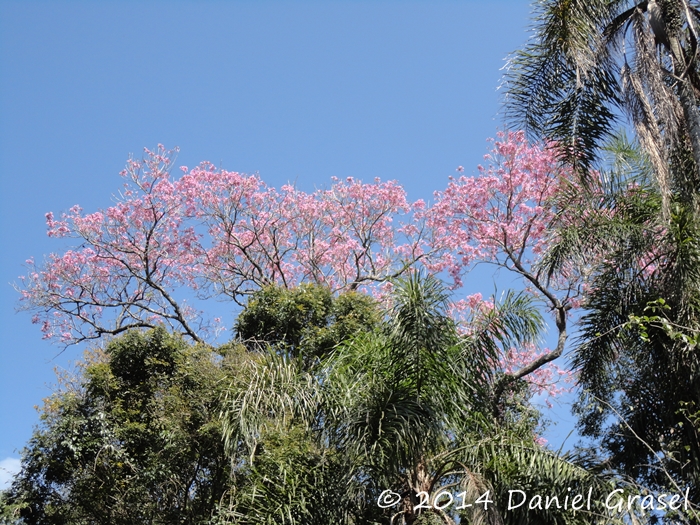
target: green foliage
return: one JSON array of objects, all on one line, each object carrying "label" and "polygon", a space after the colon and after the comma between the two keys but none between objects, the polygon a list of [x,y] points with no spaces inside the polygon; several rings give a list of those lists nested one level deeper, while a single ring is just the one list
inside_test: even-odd
[{"label": "green foliage", "polygon": [[574,162],[588,168],[595,159],[598,143],[613,131],[616,119],[614,110],[622,104],[619,84],[612,61],[606,50],[598,45],[603,27],[615,16],[612,12],[622,2],[582,1],[541,0],[534,5],[534,19],[535,37],[512,57],[507,76],[508,101],[507,114],[510,119],[528,131],[557,141],[567,146],[566,155]]},{"label": "green foliage", "polygon": [[315,419],[319,405],[319,380],[301,366],[301,361],[284,354],[279,354],[269,350],[250,355],[248,359],[241,363],[236,375],[231,377],[225,397],[223,410],[224,428],[224,440],[227,452],[235,460],[248,456],[253,457],[256,452],[261,436],[271,431],[284,429],[297,424],[310,427]]},{"label": "green foliage", "polygon": [[[609,251],[607,259],[594,274],[587,306],[589,312],[583,317],[581,342],[574,363],[581,371],[580,379],[584,389],[578,406],[583,430],[591,436],[603,436],[603,445],[611,454],[611,461],[625,472],[649,484],[663,487],[668,482],[666,471],[673,472],[678,483],[690,483],[695,496],[700,485],[700,448],[697,428],[680,413],[681,403],[698,403],[700,399],[700,355],[696,344],[700,321],[700,261],[698,257],[700,229],[683,204],[673,203],[669,221],[664,228],[655,228],[648,222],[639,225],[637,216],[626,216],[624,208],[618,211],[618,221],[627,220],[631,225],[618,236],[619,249]],[[610,415],[618,422],[610,425],[607,419]]]},{"label": "green foliage", "polygon": [[[475,492],[489,490],[501,497],[512,483],[522,483],[533,489],[554,491],[563,479],[581,485],[594,478],[581,467],[535,445],[533,430],[538,421],[523,399],[504,408],[495,406],[493,396],[500,377],[497,371],[499,351],[510,344],[536,341],[543,323],[532,305],[517,294],[509,294],[491,311],[475,314],[468,334],[461,334],[447,313],[448,297],[443,285],[434,278],[416,276],[397,282],[390,307],[377,329],[360,331],[341,342],[311,370],[295,352],[280,352],[280,345],[259,353],[244,365],[239,380],[231,381],[224,411],[224,431],[230,455],[243,466],[237,473],[235,502],[223,515],[232,523],[433,523],[452,523],[460,513],[453,508],[444,511],[415,509],[420,490],[435,496],[444,486]],[[490,512],[462,514],[463,522],[527,522],[527,511],[506,513],[494,506]],[[591,516],[549,512],[539,517],[542,523],[584,523]],[[376,503],[384,489],[405,495],[397,506],[383,510]],[[281,292],[276,300],[281,301],[287,292]]]},{"label": "green foliage", "polygon": [[579,169],[583,179],[589,181],[595,178],[594,168],[606,141],[614,134],[619,116],[624,115],[632,125],[665,197],[671,187],[680,195],[691,196],[698,190],[700,158],[700,112],[697,101],[697,91],[700,81],[697,54],[697,27],[700,17],[697,3],[684,0],[540,0],[534,3],[533,35],[527,44],[512,56],[506,74],[506,115],[512,123],[540,139],[555,141],[561,146],[562,158]]},{"label": "green foliage", "polygon": [[700,324],[700,226],[694,204],[687,202],[684,195],[670,194],[666,215],[660,188],[649,180],[649,165],[633,146],[620,138],[610,145],[611,160],[599,183],[570,198],[568,202],[579,202],[581,208],[574,221],[559,223],[542,268],[551,275],[574,271],[580,274],[587,289],[578,343],[573,355],[573,365],[579,372],[580,396],[575,408],[582,433],[598,440],[597,444],[611,467],[644,485],[661,491],[675,489],[674,484],[691,485],[691,497],[697,498],[700,476],[699,426],[681,410],[683,406],[697,406],[700,401],[700,354],[696,343]]},{"label": "green foliage", "polygon": [[292,290],[274,285],[267,286],[253,296],[245,309],[239,316],[236,323],[236,331],[239,337],[247,342],[262,345],[268,344],[291,355],[301,357],[307,366],[312,366],[325,356],[341,341],[358,332],[370,331],[376,327],[380,319],[376,304],[368,296],[355,292],[345,292],[335,297],[327,287],[311,284],[303,284]]},{"label": "green foliage", "polygon": [[[497,404],[494,400],[500,387],[499,353],[513,345],[537,340],[543,324],[533,305],[518,294],[506,294],[492,310],[475,312],[467,333],[461,333],[448,314],[448,296],[443,285],[433,277],[416,276],[396,282],[390,308],[382,312],[373,301],[353,293],[335,297],[317,286],[293,290],[269,288],[259,292],[239,318],[238,331],[258,343],[246,346],[232,342],[216,350],[190,345],[160,329],[129,333],[111,342],[105,353],[93,352],[82,366],[82,375],[47,400],[42,411],[42,423],[25,450],[20,474],[0,502],[0,514],[7,524],[19,518],[28,524],[224,524],[347,525],[456,523],[526,523],[534,515],[539,523],[591,523],[591,516],[585,513],[504,511],[504,497],[512,486],[544,493],[557,492],[562,482],[577,489],[589,484],[601,490],[610,483],[569,458],[562,458],[536,445],[534,431],[539,420],[516,381]],[[464,491],[472,501],[489,490],[496,503],[487,511],[416,509],[421,490],[433,497],[442,490]],[[387,489],[403,496],[393,508],[380,508],[377,498]]]},{"label": "green foliage", "polygon": [[[97,351],[88,354],[77,378],[67,378],[64,388],[46,400],[41,416],[42,422],[24,451],[22,469],[10,490],[3,494],[0,510],[7,524],[20,518],[27,524],[148,523],[199,523],[239,521],[243,523],[327,523],[331,516],[337,516],[339,495],[331,497],[323,490],[343,490],[347,469],[338,468],[340,456],[310,440],[310,429],[318,409],[315,403],[319,377],[306,371],[347,336],[373,330],[382,316],[371,298],[349,292],[334,298],[326,288],[306,286],[293,290],[270,288],[261,291],[241,315],[237,328],[249,338],[272,346],[227,344],[215,351],[201,345],[191,346],[160,328],[146,333],[131,332],[111,342],[104,353]],[[220,417],[223,399],[227,400],[229,423],[237,423],[224,434]]]},{"label": "green foliage", "polygon": [[283,430],[274,430],[261,436],[255,459],[242,473],[241,482],[235,487],[230,508],[222,509],[219,519],[225,523],[250,524],[289,525],[303,523],[309,525],[325,525],[329,523],[346,523],[348,519],[341,503],[347,496],[345,485],[347,474],[341,457],[329,449],[318,446],[305,428],[291,426]]},{"label": "green foliage", "polygon": [[82,524],[205,523],[225,492],[229,474],[229,463],[223,451],[217,394],[226,365],[221,358],[205,347],[188,345],[163,329],[155,329],[147,333],[132,332],[110,343],[104,355],[92,354],[84,365],[80,384],[57,393],[46,400],[41,414],[42,426],[37,429],[23,453],[22,469],[7,494],[9,503],[18,507],[24,524]]},{"label": "green foliage", "polygon": [[[590,461],[590,457],[567,453],[562,456],[507,433],[497,433],[490,439],[475,441],[464,453],[463,461],[472,467],[472,478],[459,489],[466,490],[470,501],[474,501],[488,489],[495,504],[494,511],[499,513],[505,525],[523,525],[531,523],[612,524],[621,524],[630,519],[630,515],[614,515],[607,512],[600,503],[615,488],[629,489],[629,485],[601,470],[600,466]],[[548,496],[558,496],[562,506],[567,495],[582,494],[587,497],[590,490],[592,507],[576,513],[563,512],[555,507],[527,510],[520,508],[507,511],[508,492],[514,489],[521,490],[531,498],[535,495]],[[475,506],[461,513],[467,523],[483,522],[490,516],[480,516]]]},{"label": "green foliage", "polygon": [[668,316],[668,314],[671,309],[664,299],[658,299],[655,301],[648,302],[644,310],[644,315],[628,314],[629,321],[620,328],[626,330],[632,327],[636,327],[642,340],[647,343],[651,342],[650,330],[659,329],[665,333],[671,340],[676,341],[691,350],[695,348],[700,342],[700,332],[680,326],[676,326]]}]

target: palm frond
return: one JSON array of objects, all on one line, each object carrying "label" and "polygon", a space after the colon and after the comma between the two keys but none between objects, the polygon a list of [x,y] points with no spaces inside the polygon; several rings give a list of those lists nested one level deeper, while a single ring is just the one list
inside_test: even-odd
[{"label": "palm frond", "polygon": [[524,128],[530,137],[544,137],[558,142],[567,161],[583,168],[590,168],[597,157],[596,146],[613,132],[616,120],[616,109],[621,103],[615,67],[602,41],[602,24],[612,19],[610,2],[583,0],[548,0],[537,3],[535,17],[535,34],[532,42],[510,59],[505,77],[506,95],[506,119],[513,124]]},{"label": "palm frond", "polygon": [[226,395],[222,412],[223,427],[225,446],[231,455],[235,455],[242,444],[251,455],[255,450],[255,446],[262,431],[272,425],[288,426],[291,422],[311,426],[317,414],[320,401],[319,386],[315,377],[303,369],[303,364],[298,360],[268,349],[259,354],[253,354],[251,358],[243,363],[241,373],[237,374]]}]

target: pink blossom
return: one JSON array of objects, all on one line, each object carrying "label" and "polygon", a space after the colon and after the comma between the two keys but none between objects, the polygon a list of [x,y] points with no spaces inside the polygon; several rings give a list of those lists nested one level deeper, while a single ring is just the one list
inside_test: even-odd
[{"label": "pink blossom", "polygon": [[[45,215],[48,236],[75,238],[77,247],[48,257],[43,265],[27,260],[28,271],[19,288],[22,304],[31,311],[45,338],[54,338],[66,344],[117,334],[131,327],[165,325],[199,341],[220,330],[220,319],[210,320],[181,300],[182,289],[194,290],[200,298],[229,298],[241,304],[259,287],[272,283],[291,287],[307,281],[327,285],[333,290],[362,290],[384,299],[391,292],[391,279],[419,267],[450,278],[454,287],[460,287],[473,265],[481,261],[501,265],[524,277],[535,295],[542,297],[545,289],[534,278],[534,268],[549,242],[550,228],[556,215],[556,196],[572,178],[549,147],[528,145],[522,132],[499,134],[477,175],[449,180],[445,189],[435,193],[435,204],[409,200],[403,188],[395,181],[332,178],[329,187],[306,193],[287,183],[277,191],[258,177],[219,169],[207,161],[192,169],[183,166],[178,179],[170,173],[177,150],[168,151],[161,145],[140,159],[130,158],[121,174],[125,183],[113,206],[87,214],[77,205],[56,219],[51,211]],[[575,278],[563,274],[548,290],[570,306],[576,306]],[[455,304],[455,316],[466,316],[496,307],[476,293]],[[539,355],[534,348],[511,349],[503,359],[503,370],[511,371]],[[539,388],[551,389],[551,369],[543,368],[530,375],[534,393]]]}]

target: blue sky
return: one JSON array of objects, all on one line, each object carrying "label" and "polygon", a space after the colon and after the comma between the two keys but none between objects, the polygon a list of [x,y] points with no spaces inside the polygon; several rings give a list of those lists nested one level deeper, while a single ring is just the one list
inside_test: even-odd
[{"label": "blue sky", "polygon": [[[304,191],[329,183],[331,177],[397,179],[414,199],[430,199],[460,164],[472,174],[488,149],[486,141],[501,126],[499,85],[506,56],[526,42],[530,8],[528,0],[448,1],[168,1],[0,1],[0,236],[0,485],[3,467],[12,469],[38,418],[34,408],[50,391],[54,367],[68,367],[83,349],[62,350],[45,342],[27,313],[15,312],[18,297],[11,285],[23,271],[22,262],[32,255],[38,260],[63,246],[45,235],[45,212],[59,213],[78,203],[88,212],[109,206],[121,183],[119,174],[129,154],[160,143],[181,148],[177,164],[192,166],[206,160],[230,170],[255,173],[275,187],[292,180]],[[549,417],[573,420],[564,407]]]}]

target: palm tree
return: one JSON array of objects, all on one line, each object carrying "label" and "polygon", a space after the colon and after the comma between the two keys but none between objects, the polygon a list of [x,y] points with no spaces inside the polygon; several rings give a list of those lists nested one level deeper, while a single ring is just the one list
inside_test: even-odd
[{"label": "palm tree", "polygon": [[[554,275],[568,264],[576,264],[587,277],[588,292],[577,345],[574,351],[573,365],[579,372],[580,396],[576,406],[582,433],[597,439],[611,466],[649,486],[662,490],[670,484],[688,486],[696,499],[700,489],[700,422],[696,416],[700,402],[700,220],[691,206],[672,195],[668,218],[661,215],[662,199],[659,189],[650,178],[650,166],[638,150],[619,137],[609,148],[611,170],[602,177],[607,185],[587,188],[588,201],[580,193],[576,196],[582,207],[577,214],[567,213],[566,218],[576,217],[576,221],[560,222],[544,260],[543,270]],[[563,196],[569,202],[574,202],[573,196]]]},{"label": "palm tree", "polygon": [[697,99],[700,88],[700,72],[698,66],[698,34],[700,15],[695,1],[683,0],[541,0],[536,3],[534,39],[512,57],[506,76],[506,114],[512,123],[526,128],[533,136],[559,141],[567,160],[586,170],[593,165],[602,144],[615,131],[620,111],[634,124],[640,143],[652,162],[665,202],[671,189],[694,192],[700,184],[700,113]]},{"label": "palm tree", "polygon": [[[522,389],[511,388],[497,407],[493,401],[500,380],[499,356],[504,348],[535,341],[544,323],[525,295],[508,294],[493,308],[476,314],[463,334],[448,314],[448,294],[438,279],[414,275],[398,282],[382,327],[344,341],[312,371],[305,368],[301,359],[271,350],[260,354],[240,375],[240,384],[232,385],[224,417],[227,441],[234,463],[248,464],[233,500],[240,503],[224,516],[232,523],[386,523],[401,524],[470,522],[521,523],[537,518],[543,523],[589,523],[592,516],[558,512],[503,512],[502,506],[473,504],[481,496],[501,504],[508,489],[519,486],[536,491],[553,491],[564,482],[570,487],[595,487],[610,490],[610,485],[577,464],[536,445],[533,431],[537,420]],[[444,491],[442,503],[453,497],[473,506],[458,510],[458,502],[443,509],[420,506]],[[385,510],[377,503],[386,490],[400,499]]]},{"label": "palm tree", "polygon": [[[507,111],[512,121],[524,124],[534,134],[561,142],[568,160],[581,167],[591,191],[589,202],[578,211],[578,221],[559,225],[545,267],[550,275],[577,261],[587,277],[588,297],[574,364],[580,371],[581,397],[577,408],[583,430],[600,441],[613,467],[651,485],[664,486],[669,480],[690,485],[696,498],[700,480],[700,442],[696,415],[700,400],[700,356],[695,340],[700,323],[700,229],[698,191],[700,187],[700,132],[698,50],[699,13],[697,2],[685,0],[651,0],[639,2],[616,0],[543,0],[538,3],[535,40],[513,58],[508,75]],[[641,172],[652,173],[652,178],[631,181],[625,167],[603,174],[604,188],[588,168],[600,168],[601,147],[611,136],[621,113],[634,124],[640,149]]]}]

